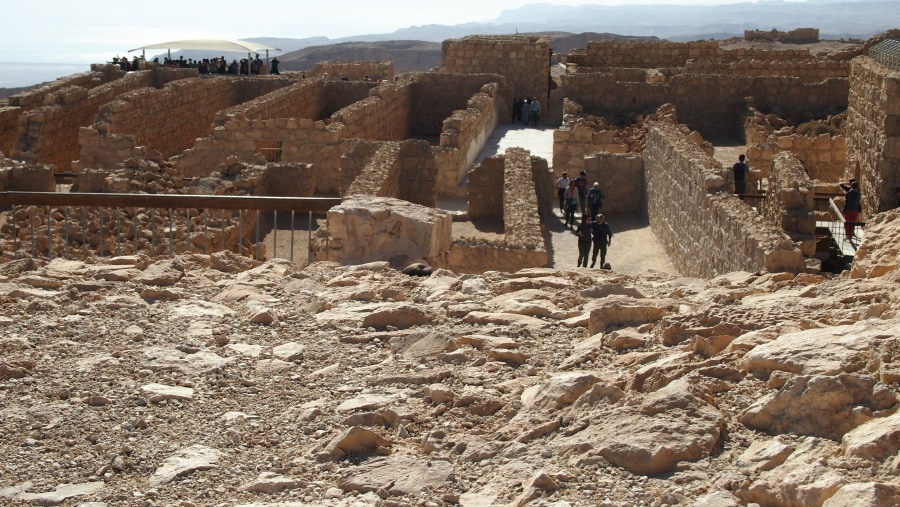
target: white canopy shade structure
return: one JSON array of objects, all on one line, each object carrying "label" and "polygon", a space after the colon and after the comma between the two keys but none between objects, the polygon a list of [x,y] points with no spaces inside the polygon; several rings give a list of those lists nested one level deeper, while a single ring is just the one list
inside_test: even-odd
[{"label": "white canopy shade structure", "polygon": [[268,61],[268,50],[282,51],[280,49],[263,44],[248,41],[238,40],[198,39],[192,40],[183,40],[167,42],[149,45],[129,50],[129,52],[142,50],[142,57],[147,49],[168,49],[169,59],[171,59],[171,49],[192,50],[227,51],[239,52],[258,53],[264,50]]}]

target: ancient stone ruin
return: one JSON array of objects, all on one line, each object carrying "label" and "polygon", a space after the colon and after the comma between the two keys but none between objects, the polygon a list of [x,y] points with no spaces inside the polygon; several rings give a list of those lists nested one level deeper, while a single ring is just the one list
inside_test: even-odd
[{"label": "ancient stone ruin", "polygon": [[[198,76],[195,71],[154,68],[127,73],[105,65],[10,98],[0,112],[0,309],[0,505],[180,505],[377,507],[762,506],[900,505],[900,216],[892,189],[900,183],[900,71],[877,49],[897,32],[825,52],[766,42],[766,49],[720,42],[599,42],[551,59],[551,39],[540,36],[470,37],[443,43],[444,65],[430,72],[396,75],[386,62],[324,62],[312,72],[250,77]],[[671,260],[674,273],[646,270],[636,274],[554,265],[553,236],[557,231],[555,180],[564,171],[603,182],[610,216],[642,216]],[[821,234],[821,196],[841,204],[839,181],[859,180],[866,231],[851,264],[830,272]],[[511,126],[514,99],[537,96],[545,109],[540,129],[552,130],[552,153],[544,158],[519,145],[482,158],[492,133]],[[306,217],[310,260],[295,262],[266,249],[261,237],[292,232],[298,198],[324,204]],[[752,164],[748,192],[735,196],[730,163],[743,152]],[[74,204],[87,197],[114,203],[105,207]],[[21,194],[47,201],[6,206]],[[247,209],[217,203],[264,201]]]}]

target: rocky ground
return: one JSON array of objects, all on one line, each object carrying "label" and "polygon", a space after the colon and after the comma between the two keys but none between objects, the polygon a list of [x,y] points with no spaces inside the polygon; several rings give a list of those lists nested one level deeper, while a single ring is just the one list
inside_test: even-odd
[{"label": "rocky ground", "polygon": [[355,267],[320,262],[307,267],[276,260],[260,264],[229,254],[179,256],[173,259],[107,258],[93,262],[13,260],[0,265],[0,405],[0,505],[272,506],[571,506],[896,505],[900,499],[900,414],[896,413],[900,374],[900,294],[897,238],[898,211],[871,220],[852,275],[828,276],[733,272],[711,280],[688,279],[652,270],[637,274],[555,268],[465,275],[439,270],[428,277],[408,277],[379,262]]}]

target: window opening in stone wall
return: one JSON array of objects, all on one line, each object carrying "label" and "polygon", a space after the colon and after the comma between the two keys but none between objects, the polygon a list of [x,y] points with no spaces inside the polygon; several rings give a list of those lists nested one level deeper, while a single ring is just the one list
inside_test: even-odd
[{"label": "window opening in stone wall", "polygon": [[282,141],[264,140],[256,140],[256,151],[264,156],[267,162],[281,162],[282,146]]}]

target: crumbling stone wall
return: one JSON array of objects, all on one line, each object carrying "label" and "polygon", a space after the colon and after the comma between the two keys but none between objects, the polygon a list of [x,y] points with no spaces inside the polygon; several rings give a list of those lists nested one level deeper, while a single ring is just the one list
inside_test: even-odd
[{"label": "crumbling stone wall", "polygon": [[442,47],[442,64],[439,70],[443,73],[478,74],[499,74],[505,77],[509,84],[509,100],[504,105],[504,113],[502,117],[511,120],[512,108],[512,98],[537,96],[546,109],[548,108],[550,65],[550,38],[546,36],[508,35],[504,36],[471,36],[460,39],[449,39],[444,41]]},{"label": "crumbling stone wall", "polygon": [[[541,163],[526,150],[519,148],[509,148],[505,153],[485,160],[473,173],[473,177],[480,183],[477,189],[470,185],[475,194],[470,196],[470,218],[496,218],[497,209],[495,204],[486,201],[502,201],[503,237],[496,240],[463,236],[454,240],[449,257],[450,269],[462,272],[482,272],[486,270],[502,270],[510,272],[528,267],[547,266],[549,259],[544,238],[544,227],[539,218],[553,206],[550,197],[541,198],[536,174],[550,174],[545,161]],[[476,210],[476,217],[471,214],[473,202]],[[498,178],[502,174],[499,185],[492,185]],[[491,184],[489,189],[480,184]]]},{"label": "crumbling stone wall", "polygon": [[7,154],[11,154],[16,140],[19,128],[19,120],[22,113],[22,109],[17,107],[4,107],[0,101],[0,153]]},{"label": "crumbling stone wall", "polygon": [[616,129],[598,129],[594,123],[583,117],[571,117],[553,132],[553,163],[554,171],[560,175],[564,170],[571,175],[576,175],[585,168],[585,158],[599,152],[620,154],[628,152],[628,146],[619,140]]},{"label": "crumbling stone wall", "polygon": [[779,153],[773,159],[771,172],[769,176],[766,197],[763,202],[761,211],[768,221],[785,232],[796,243],[805,257],[812,258],[816,253],[815,219],[815,188],[801,161],[791,153]]},{"label": "crumbling stone wall", "polygon": [[448,136],[447,121],[459,112],[474,108],[484,113],[493,109],[501,108],[505,111],[505,101],[509,93],[505,78],[496,74],[444,74],[425,73],[419,74],[409,83],[412,103],[410,121],[410,130],[413,137],[430,140],[436,142],[440,138],[441,146],[465,146],[467,142],[458,140],[455,136]]},{"label": "crumbling stone wall", "polygon": [[684,275],[709,278],[732,271],[778,271],[801,272],[805,267],[801,252],[786,235],[742,201],[731,194],[728,183],[728,170],[702,150],[690,137],[690,132],[683,127],[665,122],[655,122],[650,125],[644,157],[645,178],[647,182],[648,213],[652,229],[663,246],[674,266]]},{"label": "crumbling stone wall", "polygon": [[779,153],[786,152],[794,154],[798,159],[810,177],[825,182],[837,182],[842,180],[847,164],[846,140],[844,136],[824,133],[813,137],[797,133],[795,127],[773,125],[770,116],[754,110],[746,118],[744,127],[748,161],[752,169],[760,172],[760,177],[768,177],[774,156]]},{"label": "crumbling stone wall", "polygon": [[848,114],[846,123],[848,171],[844,178],[854,177],[859,181],[862,200],[861,220],[866,220],[874,214],[896,207],[893,188],[900,185],[900,71],[886,67],[865,55],[851,60],[851,70]]},{"label": "crumbling stone wall", "polygon": [[313,69],[308,76],[321,80],[322,74],[327,73],[329,81],[340,80],[341,76],[345,76],[351,81],[361,81],[367,76],[374,82],[377,80],[392,80],[394,77],[394,64],[390,61],[337,61],[333,62],[329,61],[317,62]]},{"label": "crumbling stone wall", "polygon": [[[642,155],[634,153],[618,153],[598,152],[584,158],[584,167],[589,186],[598,181],[605,196],[602,202],[601,212],[606,213],[637,214],[646,214],[646,202],[644,164]],[[574,176],[577,172],[569,172]]]}]

